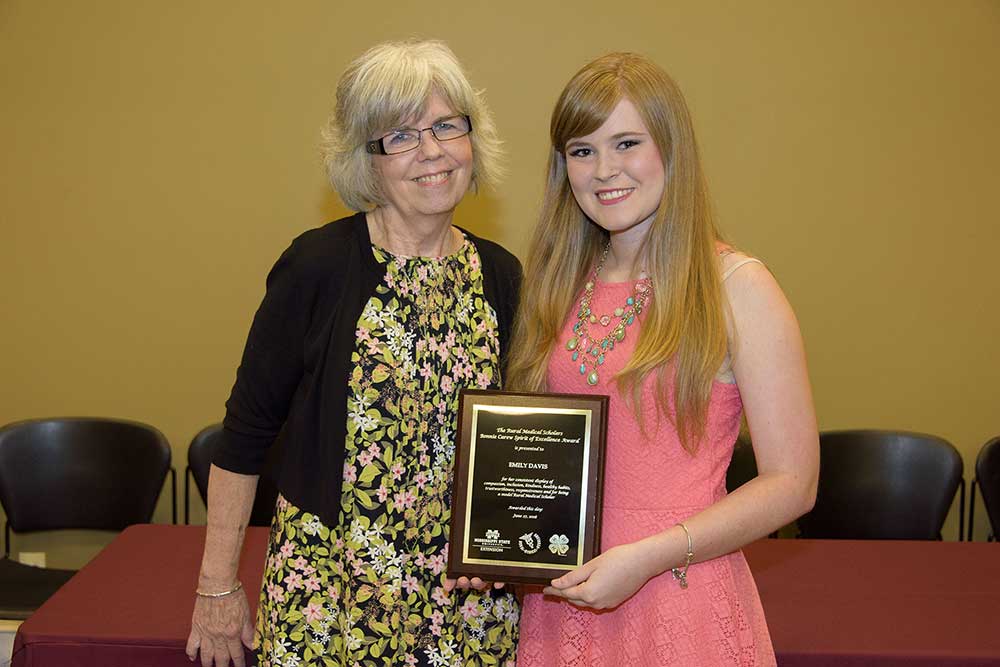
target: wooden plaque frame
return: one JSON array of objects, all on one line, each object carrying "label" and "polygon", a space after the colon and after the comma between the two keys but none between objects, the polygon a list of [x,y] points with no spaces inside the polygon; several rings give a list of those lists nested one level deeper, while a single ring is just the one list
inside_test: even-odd
[{"label": "wooden plaque frame", "polygon": [[[596,395],[519,393],[463,389],[460,398],[453,487],[448,577],[477,576],[485,580],[515,583],[545,584],[595,557],[599,553],[604,463],[607,430],[608,396]],[[524,424],[521,428],[487,427],[487,423]],[[487,515],[491,517],[493,528],[481,529]],[[552,424],[550,428],[531,427],[538,423]],[[533,479],[536,470],[547,477]],[[571,470],[555,467],[569,464]],[[534,460],[512,460],[521,457]]]}]

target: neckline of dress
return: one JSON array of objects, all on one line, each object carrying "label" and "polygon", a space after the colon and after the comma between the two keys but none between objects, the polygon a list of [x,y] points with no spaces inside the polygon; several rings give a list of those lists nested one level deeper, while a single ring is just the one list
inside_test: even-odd
[{"label": "neckline of dress", "polygon": [[462,237],[462,241],[456,249],[448,254],[437,256],[404,255],[395,253],[377,244],[373,241],[370,242],[372,249],[384,255],[390,260],[401,260],[408,263],[413,262],[443,263],[449,260],[456,259],[465,252],[467,246],[470,242],[466,234],[462,230],[458,230]]},{"label": "neckline of dress", "polygon": [[595,287],[604,288],[606,287],[611,288],[617,288],[626,287],[633,288],[642,279],[634,279],[622,281],[606,281],[597,276],[595,282]]}]

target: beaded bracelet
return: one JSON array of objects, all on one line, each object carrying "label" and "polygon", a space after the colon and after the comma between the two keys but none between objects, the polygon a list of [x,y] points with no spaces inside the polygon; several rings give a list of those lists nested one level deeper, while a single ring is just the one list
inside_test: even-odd
[{"label": "beaded bracelet", "polygon": [[687,540],[687,548],[686,559],[682,570],[676,567],[671,569],[672,576],[678,583],[681,589],[688,589],[687,575],[688,569],[694,557],[692,539],[689,530],[683,522],[676,524],[684,530]]},{"label": "beaded bracelet", "polygon": [[232,589],[215,593],[206,593],[196,589],[196,595],[207,598],[220,598],[234,593],[242,589],[242,582],[238,581]]}]

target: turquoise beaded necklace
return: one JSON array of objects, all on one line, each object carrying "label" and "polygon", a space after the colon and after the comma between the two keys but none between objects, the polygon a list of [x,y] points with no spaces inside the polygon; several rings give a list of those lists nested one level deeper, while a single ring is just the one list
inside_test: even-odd
[{"label": "turquoise beaded necklace", "polygon": [[591,278],[586,284],[577,315],[577,321],[573,327],[573,334],[566,344],[566,349],[570,351],[573,364],[579,363],[580,374],[585,376],[587,383],[592,386],[597,384],[599,380],[598,368],[604,364],[606,355],[613,351],[616,343],[620,343],[625,337],[627,327],[631,326],[644,307],[649,297],[651,286],[648,278],[640,279],[636,284],[631,295],[627,298],[624,306],[615,308],[613,316],[620,319],[616,325],[604,338],[596,339],[590,335],[588,324],[600,322],[604,327],[611,323],[612,315],[596,316],[592,311],[591,305],[597,278],[605,263],[610,246],[610,242],[605,247]]}]

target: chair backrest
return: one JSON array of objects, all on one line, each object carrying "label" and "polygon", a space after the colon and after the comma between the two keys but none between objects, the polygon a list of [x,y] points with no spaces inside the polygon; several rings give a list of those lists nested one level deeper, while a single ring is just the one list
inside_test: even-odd
[{"label": "chair backrest", "polygon": [[816,502],[813,510],[798,520],[801,537],[857,539],[940,539],[941,529],[957,490],[962,482],[963,464],[960,454],[949,442],[936,436],[906,432],[869,430],[824,432],[820,434],[820,471]]},{"label": "chair backrest", "polygon": [[[1000,540],[1000,435],[985,443],[978,455],[975,468],[975,479],[982,495],[989,519],[993,535]],[[971,533],[971,518],[970,520],[970,535]]]},{"label": "chair backrest", "polygon": [[17,422],[0,428],[0,501],[6,513],[9,527],[17,532],[63,529],[92,529],[121,530],[132,524],[150,522],[171,463],[171,452],[167,439],[156,428],[142,423],[105,418],[55,418]]},{"label": "chair backrest", "polygon": [[727,470],[726,481],[726,490],[731,492],[757,476],[758,472],[754,453],[751,441],[742,436],[735,443],[731,461]]},{"label": "chair backrest", "polygon": [[[192,440],[188,449],[188,467],[203,502],[207,505],[209,473],[214,451],[222,436],[222,423],[209,426],[201,430]],[[249,524],[255,526],[266,526],[270,525],[278,493],[277,487],[272,470],[273,462],[269,456],[269,464],[259,478]],[[187,484],[185,484],[185,507],[189,508],[189,499],[187,495]]]}]

